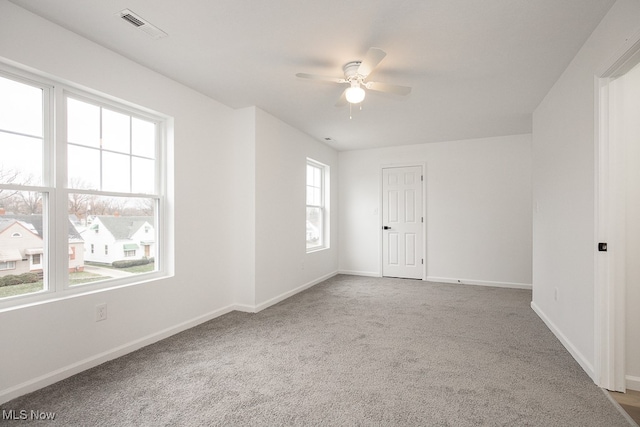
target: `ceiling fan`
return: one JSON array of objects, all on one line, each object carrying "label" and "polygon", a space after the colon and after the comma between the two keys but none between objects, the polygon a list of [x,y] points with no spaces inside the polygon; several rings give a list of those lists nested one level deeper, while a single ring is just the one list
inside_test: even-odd
[{"label": "ceiling fan", "polygon": [[394,85],[366,80],[369,75],[384,58],[386,54],[382,49],[372,47],[368,51],[365,57],[362,61],[352,61],[343,66],[344,78],[340,78],[302,73],[295,74],[300,78],[332,82],[340,84],[346,84],[350,85],[344,91],[336,106],[343,106],[347,104],[356,104],[360,103],[364,100],[366,93],[364,88],[369,90],[394,94],[399,95],[408,95],[411,91],[410,87]]}]

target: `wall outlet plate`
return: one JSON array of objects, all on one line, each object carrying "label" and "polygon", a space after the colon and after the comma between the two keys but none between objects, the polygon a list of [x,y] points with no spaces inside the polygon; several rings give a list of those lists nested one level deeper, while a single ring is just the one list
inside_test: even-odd
[{"label": "wall outlet plate", "polygon": [[95,319],[96,322],[106,320],[107,318],[107,303],[103,303],[96,306],[96,310]]}]

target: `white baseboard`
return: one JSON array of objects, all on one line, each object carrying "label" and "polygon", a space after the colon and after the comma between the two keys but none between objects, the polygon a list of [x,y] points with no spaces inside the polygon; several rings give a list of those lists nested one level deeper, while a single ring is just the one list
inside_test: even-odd
[{"label": "white baseboard", "polygon": [[534,302],[531,302],[531,306],[534,311],[544,322],[547,326],[572,356],[589,376],[591,379],[595,379],[595,375],[593,366],[558,328]]},{"label": "white baseboard", "polygon": [[266,301],[256,305],[254,309],[255,313],[259,312],[288,298],[313,286],[332,277],[336,276],[339,272],[335,271],[325,275],[311,281],[296,288],[281,294]]},{"label": "white baseboard", "polygon": [[230,305],[171,327],[146,336],[139,339],[77,362],[30,380],[4,390],[0,390],[0,404],[4,403],[23,395],[55,383],[62,380],[111,360],[122,356],[186,330],[235,310],[236,306]]},{"label": "white baseboard", "polygon": [[255,313],[255,306],[253,306],[246,304],[235,304],[233,307],[234,310],[242,312],[251,313]]},{"label": "white baseboard", "polygon": [[503,282],[487,281],[468,279],[456,279],[439,277],[427,276],[427,281],[434,282],[450,283],[459,284],[472,285],[485,286],[507,288],[522,289],[531,290],[533,285],[529,284],[507,282]]},{"label": "white baseboard", "polygon": [[640,377],[628,375],[625,377],[626,381],[626,388],[632,390],[636,391],[640,391]]},{"label": "white baseboard", "polygon": [[375,272],[356,271],[348,270],[340,270],[339,269],[338,274],[352,275],[370,277],[381,277],[379,273]]}]

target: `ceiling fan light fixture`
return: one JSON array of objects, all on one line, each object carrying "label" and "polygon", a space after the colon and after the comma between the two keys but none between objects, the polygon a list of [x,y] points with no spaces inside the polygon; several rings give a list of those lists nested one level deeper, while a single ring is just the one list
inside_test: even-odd
[{"label": "ceiling fan light fixture", "polygon": [[365,92],[363,88],[359,84],[355,84],[350,87],[346,90],[345,96],[347,101],[352,104],[357,104],[363,101],[365,97]]}]

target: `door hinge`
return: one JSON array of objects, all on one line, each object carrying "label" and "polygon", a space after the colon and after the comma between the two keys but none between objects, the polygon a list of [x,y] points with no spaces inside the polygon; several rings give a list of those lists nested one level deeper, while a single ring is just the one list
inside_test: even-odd
[{"label": "door hinge", "polygon": [[425,218],[421,217],[421,222],[424,223],[424,219]]},{"label": "door hinge", "polygon": [[421,264],[424,264],[424,259],[422,259],[421,262]]},{"label": "door hinge", "polygon": [[424,178],[422,174],[421,177],[421,181],[424,181]]}]

